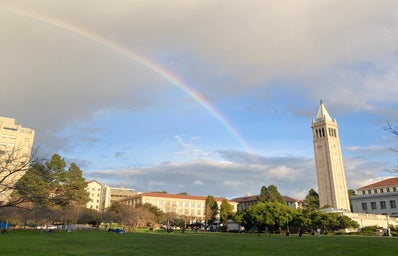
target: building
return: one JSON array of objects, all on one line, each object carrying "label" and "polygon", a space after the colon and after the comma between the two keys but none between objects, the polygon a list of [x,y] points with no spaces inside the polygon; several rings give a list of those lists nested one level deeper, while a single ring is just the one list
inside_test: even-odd
[{"label": "building", "polygon": [[[237,207],[237,211],[240,212],[251,206],[255,205],[257,203],[257,199],[259,195],[248,195],[246,196],[232,199],[231,201],[238,203]],[[302,208],[303,204],[303,201],[301,200],[286,196],[282,196],[282,197],[285,202],[287,206],[297,209],[298,208]]]},{"label": "building", "polygon": [[133,189],[129,188],[125,188],[109,187],[110,200],[110,204],[112,204],[114,202],[120,201],[134,196],[138,193]]},{"label": "building", "polygon": [[316,169],[320,207],[330,207],[338,209],[350,210],[344,167],[340,143],[337,121],[331,118],[322,101],[321,100],[319,109],[316,118],[312,120],[313,143],[315,156]]},{"label": "building", "polygon": [[[171,212],[179,215],[183,215],[188,217],[191,223],[198,222],[205,222],[205,204],[206,196],[196,196],[175,194],[161,193],[146,193],[138,194],[133,197],[125,199],[120,202],[134,207],[143,204],[148,203],[159,208],[162,212],[167,213]],[[237,212],[237,203],[233,201],[229,200],[228,202],[233,206],[233,212]],[[215,198],[219,208],[222,202],[223,198]]]},{"label": "building", "polygon": [[371,184],[367,185],[357,189],[356,196],[351,197],[351,203],[353,212],[360,213],[380,214],[384,215],[388,215],[392,217],[398,217],[398,210],[397,206],[398,200],[398,178],[390,178]]},{"label": "building", "polygon": [[107,208],[109,207],[110,201],[110,189],[105,185],[95,180],[93,180],[88,182],[87,181],[87,185],[86,190],[90,193],[89,198],[90,196],[90,201],[88,202],[86,206],[87,208],[96,210],[102,212]]},{"label": "building", "polygon": [[90,200],[85,207],[96,210],[101,212],[110,207],[112,203],[135,196],[137,194],[134,189],[128,188],[121,188],[111,187],[103,184],[95,180],[90,180],[87,184],[86,190],[90,193]]},{"label": "building", "polygon": [[10,187],[12,188],[16,183],[25,173],[29,166],[35,133],[32,129],[23,127],[20,125],[15,124],[15,118],[0,117],[0,178],[2,181],[0,185],[0,204],[8,202],[10,196],[13,191]]}]

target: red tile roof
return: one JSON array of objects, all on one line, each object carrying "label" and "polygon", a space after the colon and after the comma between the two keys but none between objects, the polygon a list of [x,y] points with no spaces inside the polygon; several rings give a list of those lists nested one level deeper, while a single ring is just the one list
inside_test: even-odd
[{"label": "red tile roof", "polygon": [[358,189],[380,188],[378,187],[382,187],[397,186],[398,186],[398,178],[391,178],[387,179],[371,184],[365,186]]},{"label": "red tile roof", "polygon": [[[206,200],[207,196],[197,196],[178,194],[159,193],[157,192],[147,192],[149,193],[144,193],[136,195],[135,197],[147,196],[152,197],[172,198],[180,199],[184,199],[201,200]],[[215,196],[216,201],[222,201],[223,199],[224,198],[216,197]],[[226,201],[230,201],[232,200],[228,200]]]}]

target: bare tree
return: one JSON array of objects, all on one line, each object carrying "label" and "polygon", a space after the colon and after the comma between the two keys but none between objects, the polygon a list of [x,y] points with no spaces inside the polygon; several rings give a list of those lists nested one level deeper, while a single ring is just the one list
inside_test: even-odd
[{"label": "bare tree", "polygon": [[[394,124],[387,122],[387,125],[383,127],[384,129],[385,130],[396,136],[398,136],[398,122]],[[392,169],[388,169],[387,171],[398,172],[398,167],[396,166],[395,165]],[[393,152],[398,153],[398,148],[392,147],[389,149]]]},{"label": "bare tree", "polygon": [[24,151],[21,149],[14,148],[10,150],[0,149],[0,207],[9,206],[14,206],[23,202],[18,198],[11,198],[11,194],[15,191],[16,185],[18,181],[28,170],[30,166],[31,162],[31,154],[24,153]]}]

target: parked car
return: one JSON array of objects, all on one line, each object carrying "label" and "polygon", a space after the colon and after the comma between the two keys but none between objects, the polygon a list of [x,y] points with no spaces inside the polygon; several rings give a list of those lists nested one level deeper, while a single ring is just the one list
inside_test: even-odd
[{"label": "parked car", "polygon": [[40,229],[51,230],[57,229],[57,226],[53,225],[45,225],[41,226],[37,226],[36,229]]}]

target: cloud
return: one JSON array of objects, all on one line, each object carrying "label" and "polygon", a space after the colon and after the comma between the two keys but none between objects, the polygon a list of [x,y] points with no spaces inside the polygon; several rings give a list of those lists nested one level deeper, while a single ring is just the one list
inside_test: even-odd
[{"label": "cloud", "polygon": [[[15,117],[19,123],[36,130],[36,142],[44,152],[63,152],[86,168],[85,175],[111,185],[134,187],[137,191],[164,190],[177,193],[182,188],[193,195],[211,193],[222,196],[240,196],[249,192],[256,194],[263,185],[275,184],[283,194],[300,197],[316,184],[313,159],[303,152],[309,150],[296,140],[292,141],[286,135],[299,134],[298,118],[311,118],[314,113],[312,102],[323,98],[336,116],[360,113],[371,115],[369,123],[378,125],[386,120],[396,120],[398,69],[397,60],[398,22],[396,1],[345,1],[343,5],[334,1],[240,1],[236,0],[166,1],[45,1],[36,2],[0,0],[0,115]],[[351,142],[344,150],[347,180],[351,188],[379,178],[386,161],[380,159],[385,152],[375,141],[366,146]],[[248,154],[224,137],[226,128],[213,125],[217,111],[238,126],[257,148],[266,152]],[[137,54],[167,72],[165,77],[127,56],[126,52]],[[192,98],[186,90],[174,84],[176,79],[202,94],[203,98]],[[203,108],[201,104],[210,101],[217,109]],[[59,24],[69,24],[73,31],[63,28]],[[289,141],[274,142],[272,136]],[[112,45],[126,50],[117,52]],[[108,44],[101,43],[98,37],[107,40]],[[76,32],[84,30],[88,37]]]}]

